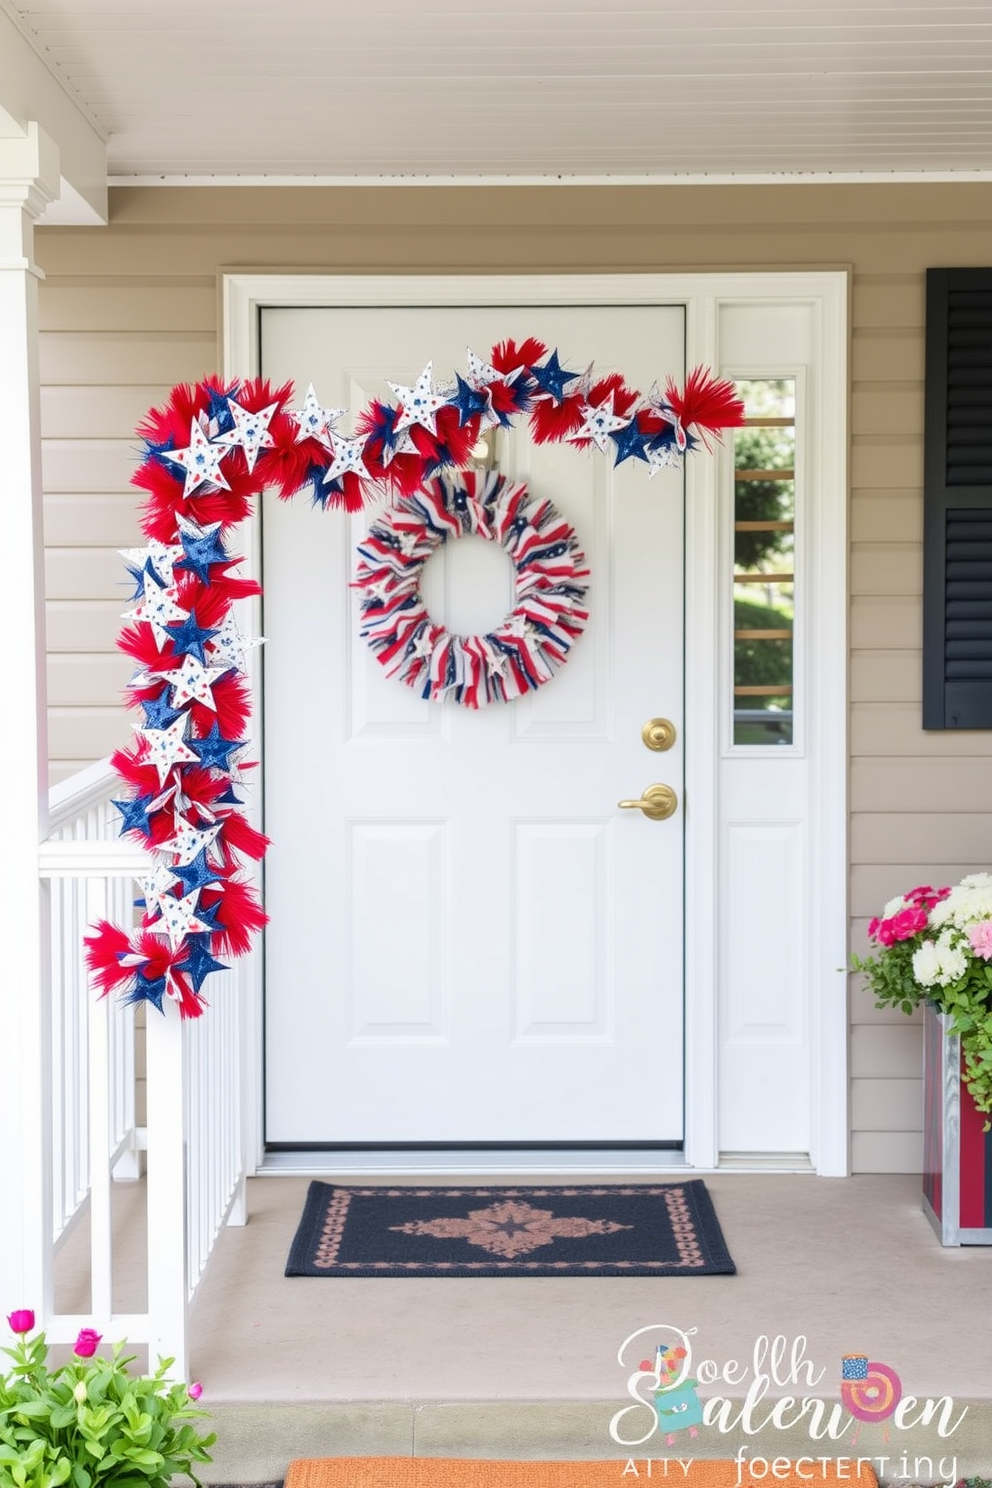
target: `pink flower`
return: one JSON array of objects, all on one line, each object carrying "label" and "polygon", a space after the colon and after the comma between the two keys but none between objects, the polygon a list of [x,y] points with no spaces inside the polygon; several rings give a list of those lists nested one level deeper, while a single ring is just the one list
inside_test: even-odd
[{"label": "pink flower", "polygon": [[916,887],[904,897],[912,904],[919,906],[926,910],[930,910],[939,902],[947,898],[950,893],[950,887],[945,887],[935,890],[930,885]]},{"label": "pink flower", "polygon": [[925,908],[911,907],[903,910],[893,917],[891,923],[894,941],[902,941],[910,938],[927,927],[928,917]]},{"label": "pink flower", "polygon": [[6,1318],[12,1331],[20,1334],[24,1334],[32,1330],[35,1325],[35,1312],[30,1309],[20,1309],[13,1312]]},{"label": "pink flower", "polygon": [[202,1384],[198,1382],[193,1382],[188,1389],[188,1396],[191,1400],[196,1401],[200,1399],[203,1393],[203,1388]]},{"label": "pink flower", "polygon": [[968,927],[967,933],[969,941],[977,956],[985,960],[992,960],[992,920],[986,920]]},{"label": "pink flower", "polygon": [[868,930],[868,934],[870,938],[877,939],[882,922],[879,917],[874,917],[869,921]]},{"label": "pink flower", "polygon": [[75,1354],[81,1358],[92,1358],[101,1340],[102,1336],[91,1328],[83,1328],[79,1333],[74,1348]]}]

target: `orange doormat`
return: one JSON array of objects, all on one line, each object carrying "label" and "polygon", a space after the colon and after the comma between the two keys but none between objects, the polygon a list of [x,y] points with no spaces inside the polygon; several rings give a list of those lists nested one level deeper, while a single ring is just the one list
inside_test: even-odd
[{"label": "orange doormat", "polygon": [[[625,1471],[627,1460],[561,1461],[476,1460],[396,1457],[298,1459],[289,1465],[284,1488],[627,1488],[640,1488],[646,1478],[646,1461],[634,1459],[640,1471],[637,1478]],[[840,1458],[835,1464],[818,1456],[788,1462],[783,1456],[766,1463],[755,1459],[766,1470],[760,1488],[817,1488],[823,1484],[858,1484],[862,1488],[878,1488],[873,1469],[856,1458]],[[759,1479],[750,1474],[747,1457],[740,1468],[735,1460],[690,1460],[680,1462],[672,1455],[673,1473],[663,1476],[664,1459],[653,1459],[652,1488],[757,1488]]]}]

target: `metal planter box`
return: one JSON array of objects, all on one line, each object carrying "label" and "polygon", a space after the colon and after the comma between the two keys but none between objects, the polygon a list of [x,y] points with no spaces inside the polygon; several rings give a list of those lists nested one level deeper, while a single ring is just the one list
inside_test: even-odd
[{"label": "metal planter box", "polygon": [[992,1132],[984,1132],[985,1117],[978,1112],[961,1078],[960,1038],[947,1032],[949,1017],[928,1004],[924,1011],[924,1147],[923,1206],[943,1246],[992,1245]]}]

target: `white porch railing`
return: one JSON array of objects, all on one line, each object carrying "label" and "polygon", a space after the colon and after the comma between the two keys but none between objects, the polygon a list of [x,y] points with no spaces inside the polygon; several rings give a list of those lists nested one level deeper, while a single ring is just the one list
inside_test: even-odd
[{"label": "white porch railing", "polygon": [[[50,793],[50,834],[39,850],[40,875],[49,885],[51,904],[51,1040],[52,1062],[51,1145],[53,1200],[52,1255],[88,1211],[91,1245],[91,1310],[86,1316],[52,1312],[43,1319],[50,1340],[71,1342],[80,1326],[94,1326],[110,1338],[148,1344],[151,1360],[160,1355],[175,1358],[175,1373],[185,1375],[188,1367],[187,1309],[224,1223],[244,1223],[244,1176],[241,1099],[244,962],[209,979],[210,1007],[204,1018],[184,1025],[171,1006],[163,1017],[149,1008],[144,1028],[136,1027],[134,1009],[95,996],[87,984],[82,945],[87,927],[102,917],[127,926],[133,917],[134,880],[147,861],[137,847],[118,837],[119,817],[110,802],[119,784],[105,760],[70,778]],[[138,1178],[141,1150],[147,1153],[147,1312],[115,1313],[112,1222],[113,1178]],[[136,1043],[143,1035],[146,1067],[145,1120],[139,1125]]]}]

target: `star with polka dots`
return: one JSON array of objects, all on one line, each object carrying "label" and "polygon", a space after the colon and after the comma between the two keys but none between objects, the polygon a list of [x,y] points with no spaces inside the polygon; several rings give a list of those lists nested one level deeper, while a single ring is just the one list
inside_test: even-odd
[{"label": "star with polka dots", "polygon": [[189,702],[196,702],[216,711],[216,704],[213,697],[212,688],[219,678],[226,674],[227,667],[205,667],[192,655],[185,655],[178,669],[156,673],[173,687],[172,706],[178,708]]},{"label": "star with polka dots", "polygon": [[616,414],[614,408],[614,396],[612,392],[602,404],[594,406],[583,404],[581,410],[583,422],[579,428],[567,436],[570,443],[591,440],[603,454],[609,453],[609,436],[626,426],[629,420]]},{"label": "star with polka dots", "polygon": [[221,462],[228,452],[226,447],[209,439],[198,421],[194,420],[191,426],[190,444],[186,449],[160,451],[161,457],[185,469],[184,498],[193,494],[203,485],[208,484],[226,489],[230,488],[221,470]]},{"label": "star with polka dots", "polygon": [[188,717],[184,712],[173,724],[161,729],[146,727],[135,731],[146,740],[149,748],[149,760],[157,769],[160,787],[164,786],[169,773],[175,765],[187,762],[196,762],[198,757],[185,741],[184,735]]},{"label": "star with polka dots", "polygon": [[185,621],[190,613],[176,603],[178,588],[172,584],[164,586],[146,569],[143,579],[144,598],[132,609],[124,612],[122,618],[137,621],[145,621],[150,624],[159,650],[171,639],[167,627],[170,623]]},{"label": "star with polka dots", "polygon": [[412,387],[393,383],[388,384],[399,400],[402,410],[395,427],[398,433],[415,425],[420,425],[436,436],[436,414],[450,402],[450,397],[437,391],[433,384],[433,364],[430,360]]},{"label": "star with polka dots", "polygon": [[258,411],[248,411],[232,398],[228,399],[228,408],[234,421],[234,428],[226,433],[218,434],[212,443],[230,448],[240,447],[244,455],[248,471],[252,472],[261,449],[274,447],[274,439],[268,431],[268,427],[279,405],[275,402]]},{"label": "star with polka dots", "polygon": [[332,447],[331,439],[333,426],[347,410],[342,408],[325,408],[321,405],[311,381],[308,387],[302,408],[290,411],[290,416],[297,424],[296,444],[307,438],[313,438],[330,451]]},{"label": "star with polka dots", "polygon": [[368,474],[362,458],[366,441],[363,437],[348,438],[330,433],[328,436],[333,457],[323,476],[323,483],[328,484],[351,471],[362,476]]}]

